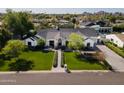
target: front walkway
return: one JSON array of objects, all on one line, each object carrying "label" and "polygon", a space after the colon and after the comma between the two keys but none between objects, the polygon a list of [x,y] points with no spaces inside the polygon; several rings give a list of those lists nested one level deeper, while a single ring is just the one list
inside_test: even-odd
[{"label": "front walkway", "polygon": [[115,71],[124,71],[124,58],[123,58],[114,52],[110,49],[104,45],[97,45],[98,48],[105,54],[106,60],[112,67]]},{"label": "front walkway", "polygon": [[58,66],[56,68],[52,67],[52,72],[65,72],[64,68],[61,67],[61,50],[57,50],[58,54]]}]

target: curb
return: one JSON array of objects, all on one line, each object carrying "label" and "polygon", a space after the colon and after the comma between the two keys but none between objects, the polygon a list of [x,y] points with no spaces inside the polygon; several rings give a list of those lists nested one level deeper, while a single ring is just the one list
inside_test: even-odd
[{"label": "curb", "polygon": [[69,70],[73,73],[74,72],[111,72],[113,71],[107,70]]},{"label": "curb", "polygon": [[[28,74],[33,73],[33,74],[37,73],[35,74],[40,73],[38,74],[43,73],[65,73],[67,72],[63,72],[57,71],[59,72],[54,71],[56,72],[52,71],[21,71],[19,72],[11,71],[9,72],[0,72],[0,74]],[[72,74],[73,73],[77,73],[90,72],[113,72],[109,70],[70,70]],[[114,71],[117,72],[124,72],[124,71]]]}]

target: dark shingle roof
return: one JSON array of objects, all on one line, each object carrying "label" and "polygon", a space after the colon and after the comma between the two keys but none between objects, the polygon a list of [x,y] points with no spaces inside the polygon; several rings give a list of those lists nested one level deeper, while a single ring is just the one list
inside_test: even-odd
[{"label": "dark shingle roof", "polygon": [[79,33],[80,32],[84,35],[88,37],[97,37],[98,35],[97,31],[95,29],[91,28],[82,28],[84,29],[79,29]]},{"label": "dark shingle roof", "polygon": [[59,38],[60,37],[64,38],[68,38],[71,33],[75,33],[86,36],[87,37],[96,37],[97,35],[96,31],[92,28],[84,28],[82,29],[59,29],[61,30],[53,29],[45,29],[38,31],[37,35],[38,35],[46,39],[54,39],[58,37]]}]

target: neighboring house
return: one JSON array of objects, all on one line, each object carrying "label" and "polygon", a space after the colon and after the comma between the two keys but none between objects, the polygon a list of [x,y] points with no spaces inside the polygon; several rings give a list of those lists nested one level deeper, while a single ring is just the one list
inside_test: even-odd
[{"label": "neighboring house", "polygon": [[[37,36],[38,36],[44,39],[45,41],[45,46],[56,48],[56,47],[60,47],[67,46],[69,38],[69,35],[72,33],[76,33],[82,36],[83,38],[84,36],[84,45],[87,47],[93,47],[91,48],[95,47],[95,44],[96,46],[98,39],[99,41],[99,37],[97,33],[94,29],[90,28],[84,28],[82,29],[57,29],[59,30],[55,29],[46,29],[38,31]],[[35,46],[37,45],[36,40],[29,38],[25,40],[27,46],[28,45],[31,46],[29,45]]]},{"label": "neighboring house", "polygon": [[111,27],[102,27],[99,25],[94,25],[89,28],[94,28],[97,32],[103,34],[107,34],[113,32],[113,28]]},{"label": "neighboring house", "polygon": [[68,24],[70,22],[66,20],[59,20],[59,24],[61,25]]},{"label": "neighboring house", "polygon": [[118,46],[119,47],[123,48],[124,46],[124,34],[109,34],[111,35],[106,35],[106,39],[112,42]]},{"label": "neighboring house", "polygon": [[96,24],[93,22],[81,22],[80,24],[80,28],[85,28],[90,27]]},{"label": "neighboring house", "polygon": [[93,28],[99,33],[105,34],[113,32],[113,28],[108,26],[106,26],[106,23],[102,21],[98,21],[96,22],[84,22],[80,24],[80,28]]}]

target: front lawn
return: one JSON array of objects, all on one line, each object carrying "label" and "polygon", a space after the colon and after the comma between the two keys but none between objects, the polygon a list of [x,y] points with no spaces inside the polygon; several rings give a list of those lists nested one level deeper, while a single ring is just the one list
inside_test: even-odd
[{"label": "front lawn", "polygon": [[78,55],[74,52],[65,52],[64,55],[65,59],[65,63],[67,64],[69,69],[72,70],[104,70],[107,68],[105,66],[96,61],[90,61],[86,59],[82,58],[79,58],[75,55]]},{"label": "front lawn", "polygon": [[[53,61],[54,53],[55,52],[47,52],[47,53],[39,51],[27,51],[29,52],[24,52],[18,57],[21,58],[28,59],[33,61],[34,65],[35,66],[31,69],[34,70],[51,70]],[[9,60],[2,62],[5,64],[1,65],[0,66],[0,71],[9,71],[9,67],[8,66],[12,61],[13,59]]]},{"label": "front lawn", "polygon": [[51,70],[53,61],[54,52],[48,52],[48,53],[37,51],[33,52],[35,51],[28,51],[30,52],[25,52],[20,55],[19,57],[22,58],[32,60],[34,62],[34,66],[32,70]]}]

